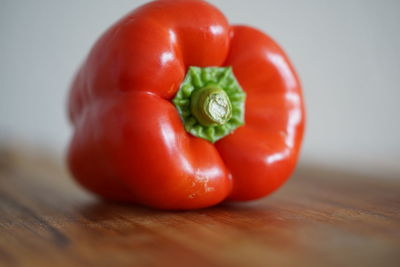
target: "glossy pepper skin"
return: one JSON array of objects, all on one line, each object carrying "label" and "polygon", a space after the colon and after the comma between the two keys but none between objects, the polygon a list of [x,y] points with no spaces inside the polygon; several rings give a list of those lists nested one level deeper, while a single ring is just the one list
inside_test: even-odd
[{"label": "glossy pepper skin", "polygon": [[[159,0],[147,4],[131,12],[106,31],[96,43],[75,77],[71,87],[68,105],[69,117],[75,129],[68,150],[68,164],[71,172],[78,182],[89,190],[107,199],[143,204],[154,208],[180,210],[208,207],[226,200],[240,201],[256,199],[271,193],[286,181],[294,169],[299,154],[304,128],[304,110],[301,88],[297,75],[283,50],[269,37],[256,29],[245,26],[230,26],[222,13],[207,2],[196,0]],[[215,143],[193,136],[186,132],[172,100],[183,80],[189,66],[207,67],[212,66],[232,66],[234,74],[247,95],[245,105],[245,124]]]}]

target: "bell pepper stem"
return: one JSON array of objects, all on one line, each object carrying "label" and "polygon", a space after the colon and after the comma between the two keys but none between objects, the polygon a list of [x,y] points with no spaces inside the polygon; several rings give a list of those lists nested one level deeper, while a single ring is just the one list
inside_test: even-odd
[{"label": "bell pepper stem", "polygon": [[234,75],[231,67],[189,67],[187,74],[178,91],[173,101],[181,118],[187,132],[197,137],[205,139],[213,143],[219,140],[232,132],[239,127],[244,124],[244,113],[245,93],[236,79]]},{"label": "bell pepper stem", "polygon": [[192,114],[196,117],[200,124],[205,126],[218,125],[222,125],[230,119],[232,115],[232,107],[229,98],[224,90],[215,86],[209,86],[193,91],[191,98],[191,110]]}]

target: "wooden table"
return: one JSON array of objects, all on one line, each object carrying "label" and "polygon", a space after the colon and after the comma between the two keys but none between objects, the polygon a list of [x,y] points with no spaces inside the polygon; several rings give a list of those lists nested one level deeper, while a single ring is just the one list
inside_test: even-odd
[{"label": "wooden table", "polygon": [[226,204],[203,210],[184,212],[166,212],[147,209],[143,207],[102,202],[79,188],[69,177],[61,165],[36,153],[24,153],[3,149],[0,153],[0,266],[220,266],[400,266],[400,182],[396,179],[388,180],[303,166],[282,189],[268,198],[244,204]]}]

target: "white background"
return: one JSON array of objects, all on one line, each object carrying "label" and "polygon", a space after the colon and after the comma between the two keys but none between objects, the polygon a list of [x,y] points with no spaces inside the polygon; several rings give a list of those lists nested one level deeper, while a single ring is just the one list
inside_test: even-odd
[{"label": "white background", "polygon": [[[231,22],[256,26],[269,34],[286,49],[302,79],[306,99],[308,119],[305,144],[301,161],[317,164],[325,164],[367,171],[388,170],[397,172],[400,168],[400,19],[400,1],[392,0],[379,1],[353,0],[332,1],[324,0],[273,0],[247,0],[212,0],[225,14]],[[112,23],[132,9],[147,1],[109,0],[74,1],[48,0],[0,0],[0,138],[13,138],[47,147],[62,155],[71,132],[65,114],[65,101],[69,83],[75,71],[98,36]]]}]

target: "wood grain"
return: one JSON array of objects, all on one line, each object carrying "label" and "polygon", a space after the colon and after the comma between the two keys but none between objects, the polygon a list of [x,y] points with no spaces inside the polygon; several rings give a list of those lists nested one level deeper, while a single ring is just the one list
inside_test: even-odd
[{"label": "wood grain", "polygon": [[143,207],[104,202],[81,190],[68,176],[63,167],[52,159],[34,151],[29,152],[4,149],[0,151],[0,266],[400,266],[400,184],[398,179],[381,179],[377,177],[360,176],[349,173],[303,166],[281,190],[270,197],[255,202],[223,204],[213,208],[186,212],[166,212],[147,209]]}]

